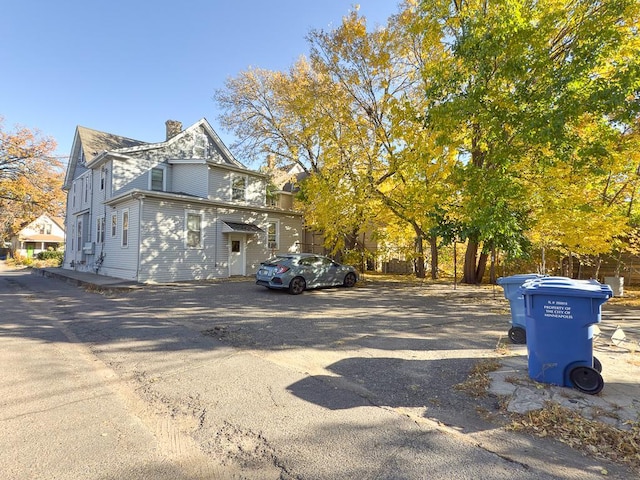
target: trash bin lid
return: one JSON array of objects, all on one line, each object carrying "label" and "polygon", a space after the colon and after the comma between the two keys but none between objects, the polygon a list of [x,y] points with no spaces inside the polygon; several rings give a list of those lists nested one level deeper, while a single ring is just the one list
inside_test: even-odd
[{"label": "trash bin lid", "polygon": [[608,285],[602,284],[595,280],[577,280],[564,277],[544,277],[542,278],[527,280],[520,289],[523,295],[552,295],[595,298],[609,298],[613,296],[612,288]]},{"label": "trash bin lid", "polygon": [[526,281],[531,279],[542,278],[544,275],[530,273],[532,274],[518,274],[510,276],[504,277],[499,277],[496,281],[498,285],[511,284],[517,284],[522,285]]}]

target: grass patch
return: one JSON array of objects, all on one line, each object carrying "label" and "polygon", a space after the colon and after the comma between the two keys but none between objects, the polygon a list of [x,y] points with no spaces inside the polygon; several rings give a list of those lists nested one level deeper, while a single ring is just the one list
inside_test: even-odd
[{"label": "grass patch", "polygon": [[606,302],[613,305],[615,305],[630,307],[640,307],[640,287],[635,287],[624,286],[624,295],[621,297],[613,297]]},{"label": "grass patch", "polygon": [[548,402],[545,408],[522,415],[512,414],[512,423],[505,428],[512,431],[525,432],[540,437],[550,437],[595,457],[623,463],[640,472],[640,423],[636,422],[630,423],[630,430],[621,430],[605,423],[586,419],[576,412],[552,402]]}]

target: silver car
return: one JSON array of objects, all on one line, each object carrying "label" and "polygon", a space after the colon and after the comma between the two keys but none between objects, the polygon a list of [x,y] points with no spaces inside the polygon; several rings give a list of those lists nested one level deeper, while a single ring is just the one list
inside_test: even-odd
[{"label": "silver car", "polygon": [[256,284],[272,289],[288,289],[289,293],[296,295],[307,289],[334,286],[354,287],[358,279],[357,272],[354,267],[340,264],[324,256],[312,254],[281,254],[262,263],[256,274]]}]

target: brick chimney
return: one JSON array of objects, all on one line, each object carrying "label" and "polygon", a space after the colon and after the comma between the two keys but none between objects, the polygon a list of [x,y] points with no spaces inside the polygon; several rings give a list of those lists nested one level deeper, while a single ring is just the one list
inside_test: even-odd
[{"label": "brick chimney", "polygon": [[180,133],[181,133],[182,129],[182,123],[179,121],[172,120],[168,120],[165,122],[166,128],[166,140],[168,140]]}]

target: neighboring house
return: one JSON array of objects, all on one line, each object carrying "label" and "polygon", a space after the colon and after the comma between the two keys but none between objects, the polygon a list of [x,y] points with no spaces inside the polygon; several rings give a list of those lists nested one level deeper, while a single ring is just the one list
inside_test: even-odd
[{"label": "neighboring house", "polygon": [[14,253],[31,258],[41,252],[51,249],[56,250],[65,243],[65,232],[64,219],[57,217],[51,217],[47,214],[43,214],[23,228],[15,235],[11,239],[11,249]]},{"label": "neighboring house", "polygon": [[[268,176],[269,182],[267,199],[267,203],[272,207],[286,210],[294,210],[294,198],[299,189],[299,183],[309,175],[299,164],[294,163],[278,167],[274,156],[270,155],[267,159],[266,167],[262,169]],[[329,253],[324,245],[324,237],[321,233],[311,230],[305,225],[301,234],[300,242],[302,251],[305,252],[325,255]]]},{"label": "neighboring house", "polygon": [[247,168],[236,160],[204,118],[184,130],[180,122],[166,121],[166,141],[158,143],[148,143],[77,126],[63,189],[68,192],[66,225],[68,233],[63,268],[91,272],[146,283],[195,280],[253,274],[263,260],[278,252],[299,252],[302,228],[301,213],[267,205],[267,175]]},{"label": "neighboring house", "polygon": [[[268,202],[276,208],[289,209],[294,209],[294,198],[299,189],[299,183],[310,175],[299,164],[294,163],[278,167],[274,155],[267,157],[267,163],[263,170],[269,177],[270,187]],[[305,224],[301,236],[301,249],[305,252],[326,255],[331,255],[330,251],[325,245],[325,238],[322,232],[311,229]],[[355,267],[376,270],[378,246],[369,233],[361,233],[356,240],[361,248],[366,252],[366,259]],[[337,259],[342,260],[339,253]]]}]

